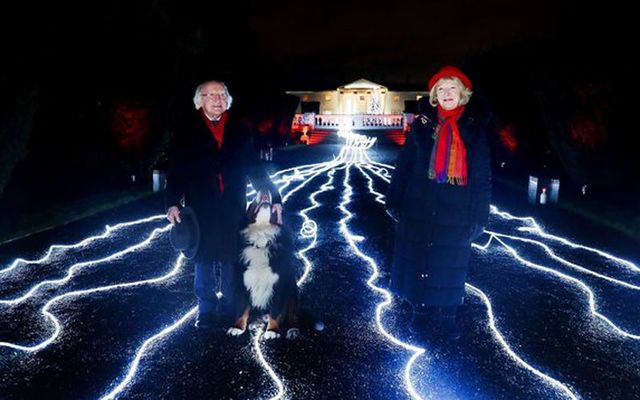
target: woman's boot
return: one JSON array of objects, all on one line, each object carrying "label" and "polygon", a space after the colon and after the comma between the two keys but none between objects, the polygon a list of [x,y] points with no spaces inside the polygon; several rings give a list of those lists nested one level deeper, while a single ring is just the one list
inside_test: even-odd
[{"label": "woman's boot", "polygon": [[442,308],[441,314],[442,314],[440,326],[440,333],[443,339],[451,341],[455,341],[461,337],[461,329],[457,320],[457,312],[458,306],[446,306]]},{"label": "woman's boot", "polygon": [[418,305],[414,305],[413,314],[410,329],[415,335],[421,338],[433,335],[435,328],[439,323],[439,319],[441,318],[439,307]]}]

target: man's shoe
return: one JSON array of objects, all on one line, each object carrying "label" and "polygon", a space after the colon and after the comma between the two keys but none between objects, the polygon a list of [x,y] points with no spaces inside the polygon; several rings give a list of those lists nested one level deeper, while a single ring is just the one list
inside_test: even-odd
[{"label": "man's shoe", "polygon": [[194,325],[196,329],[203,330],[213,330],[218,326],[216,316],[212,314],[202,314],[198,316],[198,317]]}]

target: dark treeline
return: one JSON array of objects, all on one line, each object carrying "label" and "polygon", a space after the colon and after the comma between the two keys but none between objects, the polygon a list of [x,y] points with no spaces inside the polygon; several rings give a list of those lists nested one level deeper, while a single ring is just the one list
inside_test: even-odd
[{"label": "dark treeline", "polygon": [[[425,88],[427,77],[444,63],[455,63],[466,69],[474,80],[476,92],[483,94],[494,113],[496,132],[494,147],[497,157],[522,174],[545,167],[575,183],[622,190],[638,190],[638,157],[633,156],[633,73],[625,13],[589,9],[572,2],[562,3],[552,20],[539,23],[521,18],[526,24],[549,27],[545,32],[521,32],[480,42],[469,40],[468,46],[452,46],[445,35],[435,36],[428,24],[418,25],[414,13],[405,18],[398,8],[388,16],[393,27],[388,43],[380,33],[354,32],[346,17],[330,19],[343,9],[329,5],[306,19],[285,6],[270,10],[258,2],[207,3],[98,1],[77,5],[44,5],[35,12],[26,8],[3,14],[2,39],[8,61],[0,77],[1,100],[0,119],[0,202],[6,207],[36,207],[101,190],[112,185],[124,185],[133,173],[149,179],[151,169],[162,165],[172,126],[190,108],[194,87],[201,81],[213,78],[227,81],[235,99],[233,110],[243,114],[262,136],[279,138],[296,105],[296,100],[284,95],[285,90],[330,89],[359,78],[369,78],[396,90]],[[464,44],[472,32],[449,38]],[[316,24],[326,20],[332,31],[328,32]],[[380,15],[372,14],[373,21],[384,21]],[[273,24],[274,34],[264,31]],[[350,7],[344,13],[362,10]],[[366,25],[354,23],[360,30]]]}]

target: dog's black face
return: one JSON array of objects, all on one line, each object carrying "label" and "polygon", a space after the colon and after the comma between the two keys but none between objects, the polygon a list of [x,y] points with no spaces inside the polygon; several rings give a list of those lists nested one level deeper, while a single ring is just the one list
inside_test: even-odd
[{"label": "dog's black face", "polygon": [[259,193],[259,194],[254,201],[250,206],[248,210],[248,218],[250,223],[252,224],[256,223],[261,224],[269,224],[272,219],[272,208],[271,197],[269,193],[265,194]]}]

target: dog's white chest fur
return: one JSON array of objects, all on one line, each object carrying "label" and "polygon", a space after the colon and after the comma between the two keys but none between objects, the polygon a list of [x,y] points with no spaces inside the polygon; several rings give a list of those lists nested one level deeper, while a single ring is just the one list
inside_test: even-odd
[{"label": "dog's white chest fur", "polygon": [[252,224],[242,231],[243,238],[250,244],[242,250],[241,260],[247,267],[243,277],[244,284],[250,294],[251,302],[252,306],[261,309],[266,309],[270,301],[273,294],[273,289],[279,278],[278,274],[273,272],[270,266],[270,245],[279,234],[280,229],[277,225],[265,224]]}]

